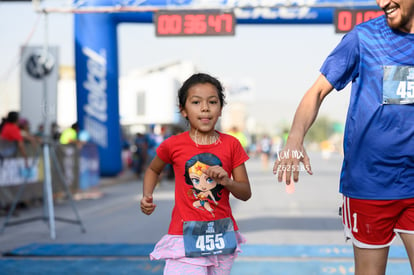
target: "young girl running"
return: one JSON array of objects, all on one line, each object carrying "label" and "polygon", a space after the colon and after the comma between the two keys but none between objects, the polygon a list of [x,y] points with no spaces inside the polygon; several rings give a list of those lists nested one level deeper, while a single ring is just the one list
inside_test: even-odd
[{"label": "young girl running", "polygon": [[214,129],[218,119],[221,115],[224,102],[223,87],[217,79],[207,74],[199,73],[193,75],[184,82],[178,93],[180,113],[188,122],[190,127],[189,131],[168,138],[158,147],[156,155],[145,173],[143,188],[143,197],[141,201],[141,211],[148,215],[152,214],[156,207],[153,201],[153,192],[159,176],[166,164],[170,164],[174,167],[175,181],[175,203],[168,232],[156,245],[149,257],[153,260],[166,259],[164,274],[218,274],[222,275],[229,274],[236,256],[240,250],[238,246],[246,241],[238,231],[238,227],[233,216],[229,201],[230,193],[239,200],[247,201],[251,196],[250,184],[244,162],[248,161],[248,156],[238,140],[232,136],[218,132]]}]

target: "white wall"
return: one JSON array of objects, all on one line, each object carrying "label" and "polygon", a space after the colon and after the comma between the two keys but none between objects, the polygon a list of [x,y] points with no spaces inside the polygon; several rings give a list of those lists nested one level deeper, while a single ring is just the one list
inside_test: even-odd
[{"label": "white wall", "polygon": [[[196,71],[195,67],[191,62],[179,61],[175,61],[156,66],[146,69],[135,70],[120,79],[120,86],[119,99],[121,123],[125,125],[147,124],[176,124],[180,122],[181,115],[179,114],[177,94],[178,90],[184,81]],[[139,93],[143,93],[144,103],[143,101],[144,110],[140,109],[138,105],[138,101]],[[138,113],[145,112],[142,114]]]},{"label": "white wall", "polygon": [[[178,123],[179,119],[176,97],[176,92],[178,88],[177,80],[169,74],[164,72],[157,72],[152,74],[142,75],[137,77],[129,76],[121,79],[120,84],[119,104],[121,123],[129,125],[134,124],[169,124]],[[143,93],[144,103],[143,101],[144,112],[141,116],[138,112],[143,111],[143,110],[139,110],[138,101],[138,93]]]}]

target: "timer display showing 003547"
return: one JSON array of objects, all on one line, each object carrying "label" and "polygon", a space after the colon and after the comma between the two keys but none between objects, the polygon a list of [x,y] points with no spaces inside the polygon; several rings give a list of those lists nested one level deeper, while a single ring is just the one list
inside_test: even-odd
[{"label": "timer display showing 003547", "polygon": [[154,14],[155,16],[154,20],[156,31],[156,36],[214,36],[235,35],[235,16],[233,12],[215,11],[209,10],[211,11],[159,11]]}]

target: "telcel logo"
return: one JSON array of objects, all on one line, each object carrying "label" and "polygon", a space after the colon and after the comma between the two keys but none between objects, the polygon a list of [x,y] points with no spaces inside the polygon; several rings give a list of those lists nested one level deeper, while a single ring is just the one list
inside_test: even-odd
[{"label": "telcel logo", "polygon": [[101,50],[100,53],[96,52],[89,48],[86,47],[81,50],[87,58],[87,80],[83,83],[83,87],[88,91],[87,100],[84,110],[87,115],[85,119],[85,128],[95,142],[103,147],[106,147],[108,143],[107,138],[107,130],[104,123],[107,121],[107,111],[108,107],[106,90],[107,88],[107,80],[106,82],[107,73],[106,66],[107,62],[105,50]]}]

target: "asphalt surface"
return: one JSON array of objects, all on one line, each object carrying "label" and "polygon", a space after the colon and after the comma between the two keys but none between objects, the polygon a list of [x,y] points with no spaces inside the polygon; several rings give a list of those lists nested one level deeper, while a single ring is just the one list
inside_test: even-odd
[{"label": "asphalt surface", "polygon": [[[247,202],[231,199],[233,212],[241,232],[251,244],[344,244],[342,227],[338,209],[341,203],[341,197],[338,191],[338,181],[341,163],[341,155],[334,155],[329,159],[324,159],[316,152],[311,158],[314,175],[310,176],[304,172],[300,172],[300,182],[296,184],[294,194],[288,194],[285,190],[285,184],[279,183],[271,171],[272,162],[267,168],[263,168],[259,157],[253,157],[246,164],[252,188],[252,198]],[[56,231],[56,238],[51,240],[48,219],[44,219],[42,204],[26,209],[19,209],[16,216],[10,220],[14,221],[35,217],[40,218],[34,221],[6,227],[0,237],[0,250],[4,251],[34,242],[53,243],[155,243],[167,232],[171,211],[174,203],[173,182],[164,178],[154,192],[154,199],[158,209],[149,217],[140,212],[139,203],[142,193],[142,181],[134,176],[132,172],[127,171],[118,177],[102,179],[99,188],[103,196],[96,199],[81,199],[74,202],[86,231],[82,233],[80,225],[60,221],[59,218],[77,220],[69,200],[55,200],[54,205]],[[0,217],[0,225],[4,223],[5,217]]]}]

